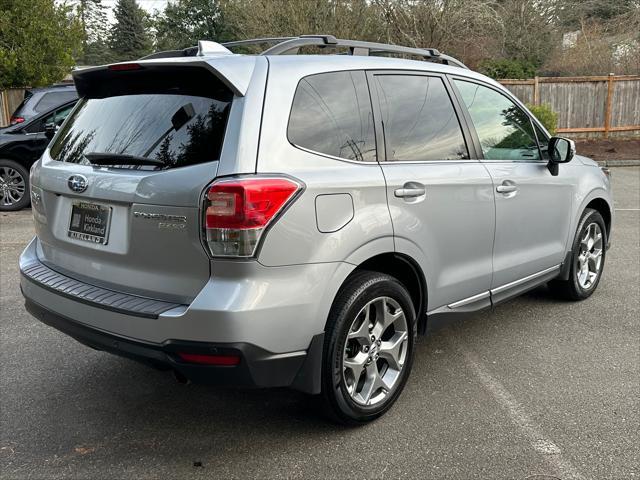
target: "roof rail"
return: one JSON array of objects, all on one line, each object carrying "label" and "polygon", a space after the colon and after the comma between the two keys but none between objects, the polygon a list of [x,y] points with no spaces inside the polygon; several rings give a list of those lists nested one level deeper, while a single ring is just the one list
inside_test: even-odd
[{"label": "roof rail", "polygon": [[432,48],[423,49],[387,44],[353,40],[338,39],[331,35],[303,35],[296,37],[283,37],[254,39],[223,43],[222,45],[228,48],[232,47],[270,43],[276,44],[261,53],[263,55],[297,54],[300,48],[306,46],[316,46],[320,48],[330,48],[347,47],[351,55],[362,55],[366,56],[377,53],[392,53],[417,56],[425,59],[463,68],[468,68],[462,62],[450,56],[442,54],[436,49]]},{"label": "roof rail", "polygon": [[[391,53],[416,56],[430,61],[434,61],[462,68],[469,68],[460,61],[450,56],[441,53],[435,48],[416,48],[380,43],[352,40],[338,39],[331,35],[302,35],[294,37],[274,37],[250,39],[221,43],[221,47],[230,48],[244,46],[266,44],[275,44],[260,53],[263,55],[277,55],[298,54],[300,47],[313,46],[320,48],[333,48],[346,47],[350,55],[359,55],[366,56],[378,53]],[[196,56],[201,50],[197,47],[192,47],[182,50],[173,50],[154,53],[141,59],[165,58],[188,56]]]}]

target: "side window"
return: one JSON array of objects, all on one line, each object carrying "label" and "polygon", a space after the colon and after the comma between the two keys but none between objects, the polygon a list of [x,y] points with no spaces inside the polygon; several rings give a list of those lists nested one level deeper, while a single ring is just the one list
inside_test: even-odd
[{"label": "side window", "polygon": [[75,104],[74,104],[57,110],[53,113],[37,121],[32,122],[29,126],[23,130],[27,133],[37,133],[44,132],[47,124],[54,123],[59,127],[64,121],[64,120],[73,108]]},{"label": "side window", "polygon": [[65,103],[77,97],[77,93],[71,89],[70,91],[66,91],[46,93],[38,102],[33,109],[37,112],[44,112],[49,109],[54,108],[58,105]]},{"label": "side window", "polygon": [[361,161],[376,161],[376,150],[372,111],[365,73],[361,71],[348,71],[313,75],[304,78],[299,82],[294,98],[288,126],[288,139],[294,145],[320,153],[346,159]]},{"label": "side window", "polygon": [[454,81],[460,92],[470,114],[482,147],[483,154],[485,159],[514,161],[523,160],[540,160],[540,155],[531,120],[525,112],[503,95],[494,90],[475,83],[458,80]]},{"label": "side window", "polygon": [[383,74],[374,76],[379,99],[386,146],[387,161],[458,160],[470,158],[468,152],[457,115],[441,78],[417,75],[406,75]]},{"label": "side window", "polygon": [[62,124],[68,115],[75,105],[73,104],[66,107],[57,110],[52,116],[48,117],[45,123],[55,123],[58,127]]}]

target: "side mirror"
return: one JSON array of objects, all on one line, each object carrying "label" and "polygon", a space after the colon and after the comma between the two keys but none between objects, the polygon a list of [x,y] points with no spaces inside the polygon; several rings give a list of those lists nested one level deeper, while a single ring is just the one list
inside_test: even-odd
[{"label": "side mirror", "polygon": [[45,125],[45,129],[44,134],[45,132],[45,137],[50,140],[54,137],[56,133],[59,128],[59,126],[54,123],[49,123]]},{"label": "side mirror", "polygon": [[558,164],[562,163],[566,163],[572,160],[576,152],[575,143],[569,139],[561,137],[553,137],[549,140],[548,149],[550,159],[548,167],[552,175],[558,175]]}]

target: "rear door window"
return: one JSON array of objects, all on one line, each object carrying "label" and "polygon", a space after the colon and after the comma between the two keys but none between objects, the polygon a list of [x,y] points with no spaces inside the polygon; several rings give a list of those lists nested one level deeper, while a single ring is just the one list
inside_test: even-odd
[{"label": "rear door window", "polygon": [[531,121],[528,115],[519,107],[505,96],[495,90],[476,83],[459,80],[454,81],[469,112],[482,148],[484,158],[490,160],[523,161],[540,160],[540,153]]},{"label": "rear door window", "polygon": [[64,91],[45,93],[35,106],[34,110],[39,113],[44,112],[59,105],[63,104],[78,97],[75,90],[70,90],[68,91]]},{"label": "rear door window", "polygon": [[162,166],[148,168],[171,168],[191,165],[219,159],[232,97],[230,92],[222,98],[213,98],[190,94],[175,87],[168,93],[145,93],[125,94],[100,98],[82,98],[55,140],[50,152],[53,159],[65,162],[89,164],[85,154],[92,153],[127,155],[148,158],[161,161]]},{"label": "rear door window", "polygon": [[334,157],[358,161],[376,161],[376,148],[372,109],[364,71],[346,71],[319,74],[306,77],[299,82],[294,98],[288,126],[288,137],[290,142],[298,147]]},{"label": "rear door window", "polygon": [[374,77],[379,100],[385,140],[387,161],[410,161],[455,160],[469,159],[469,155],[459,121],[445,86],[441,78],[419,75],[382,74]]}]

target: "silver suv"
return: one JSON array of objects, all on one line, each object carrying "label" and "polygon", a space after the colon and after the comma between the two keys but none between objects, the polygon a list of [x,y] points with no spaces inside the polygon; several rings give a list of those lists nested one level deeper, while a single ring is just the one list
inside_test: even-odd
[{"label": "silver suv", "polygon": [[[377,418],[390,408],[405,386],[412,366],[415,340],[434,316],[476,311],[501,302],[543,283],[567,299],[582,300],[594,292],[602,273],[612,225],[613,208],[608,176],[594,161],[575,155],[572,141],[551,136],[521,103],[495,81],[465,68],[459,61],[435,51],[336,39],[330,35],[219,43],[205,42],[185,51],[161,52],[143,60],[75,71],[73,76],[81,99],[32,170],[32,201],[37,235],[20,257],[21,286],[29,313],[89,346],[174,371],[179,379],[222,385],[293,388],[321,396],[327,409],[339,422],[360,423]],[[267,41],[275,44],[259,55],[233,55],[229,49]],[[315,47],[345,55],[291,55]],[[418,59],[390,58],[389,53]]]}]

